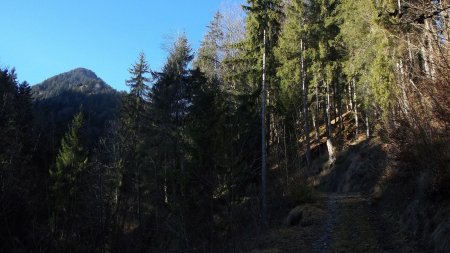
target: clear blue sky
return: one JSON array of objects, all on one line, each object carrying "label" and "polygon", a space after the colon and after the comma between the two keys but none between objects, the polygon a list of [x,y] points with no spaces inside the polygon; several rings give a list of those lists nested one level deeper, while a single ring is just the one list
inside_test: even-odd
[{"label": "clear blue sky", "polygon": [[[152,69],[159,70],[165,62],[167,52],[162,49],[162,45],[167,42],[167,38],[185,32],[195,52],[215,12],[223,5],[224,0],[78,0],[13,0],[1,2],[2,13],[0,17],[1,30],[0,47],[0,68],[15,67],[18,74],[19,81],[27,81],[31,84],[36,84],[54,75],[79,67],[84,67],[92,70],[107,83],[120,90],[126,90],[125,80],[129,78],[128,70],[137,58],[140,51],[145,53]],[[226,0],[225,2],[233,4],[242,4],[244,0]]]}]

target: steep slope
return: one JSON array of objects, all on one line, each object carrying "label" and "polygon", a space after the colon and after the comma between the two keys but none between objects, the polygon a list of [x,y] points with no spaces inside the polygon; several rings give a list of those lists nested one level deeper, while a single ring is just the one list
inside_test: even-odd
[{"label": "steep slope", "polygon": [[84,68],[78,68],[52,77],[32,87],[32,91],[34,102],[35,117],[38,124],[41,137],[45,140],[50,147],[48,152],[54,154],[59,146],[61,137],[66,130],[70,121],[77,112],[82,108],[85,115],[85,123],[84,134],[86,145],[93,148],[99,137],[104,134],[106,124],[116,117],[120,100],[120,94],[107,84],[92,71]]},{"label": "steep slope", "polygon": [[[440,253],[448,252],[450,242],[449,223],[450,202],[442,197],[438,198],[425,190],[430,175],[423,171],[417,174],[420,169],[417,161],[412,162],[401,155],[401,149],[382,130],[369,138],[361,134],[357,136],[353,135],[355,127],[349,115],[343,118],[344,128],[339,133],[335,124],[335,160],[329,161],[325,141],[313,146],[312,151],[315,159],[310,167],[289,171],[275,167],[272,171],[272,186],[278,184],[282,186],[271,190],[270,204],[275,206],[271,211],[273,221],[267,230],[248,239],[247,249],[253,253],[266,252],[429,252]],[[298,201],[305,198],[308,192],[308,187],[311,191],[318,190],[318,196],[313,203]],[[283,202],[290,201],[290,188],[297,189],[293,204]],[[291,186],[284,190],[283,186],[287,181]],[[292,182],[285,179],[288,175],[293,178]]]},{"label": "steep slope", "polygon": [[72,91],[81,93],[87,95],[97,94],[104,93],[115,93],[115,90],[112,88],[96,75],[93,71],[83,68],[76,68],[76,69],[57,75],[46,80],[39,84],[33,86],[32,89],[33,93],[33,97],[37,100],[43,100],[55,97],[65,92]]}]

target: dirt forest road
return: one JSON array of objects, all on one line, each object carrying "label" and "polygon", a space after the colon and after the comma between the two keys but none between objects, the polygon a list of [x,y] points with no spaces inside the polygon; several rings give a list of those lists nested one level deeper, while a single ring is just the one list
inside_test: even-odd
[{"label": "dirt forest road", "polygon": [[419,252],[399,233],[395,232],[384,223],[372,205],[370,199],[360,194],[341,194],[331,193],[323,196],[319,204],[314,204],[314,213],[310,215],[304,215],[297,225],[293,226],[280,225],[280,226],[270,229],[257,239],[256,246],[251,252],[254,253],[262,252],[266,253],[285,252],[305,252],[328,253],[388,253]]}]

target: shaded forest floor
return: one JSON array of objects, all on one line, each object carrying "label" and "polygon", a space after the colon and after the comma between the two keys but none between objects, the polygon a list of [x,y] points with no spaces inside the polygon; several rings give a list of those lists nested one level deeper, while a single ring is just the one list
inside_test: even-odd
[{"label": "shaded forest floor", "polygon": [[[302,204],[292,209],[284,210],[284,205],[271,210],[280,216],[274,219],[271,226],[260,234],[250,239],[246,252],[259,253],[292,252],[308,252],[329,253],[360,252],[368,253],[375,252],[389,253],[400,252],[428,252],[427,248],[423,246],[394,219],[395,206],[389,206],[398,200],[392,197],[387,201],[380,201],[379,192],[388,176],[385,168],[390,168],[390,163],[386,155],[384,145],[379,138],[369,139],[362,138],[354,143],[347,143],[337,157],[336,163],[330,166],[323,160],[313,169],[315,173],[308,173],[308,183],[314,186],[317,191],[317,197],[315,202],[307,204]],[[406,191],[398,197],[403,198]]]},{"label": "shaded forest floor", "polygon": [[381,252],[385,253],[390,252],[424,252],[417,250],[403,234],[393,229],[392,224],[388,224],[382,220],[375,208],[371,204],[370,199],[359,194],[342,194],[331,193],[327,194],[323,194],[315,205],[318,211],[311,215],[306,215],[297,225],[289,226],[285,224],[273,227],[269,229],[255,239],[255,248],[250,252],[255,253],[302,252],[332,253],[357,252],[362,252],[366,253],[377,252]]}]

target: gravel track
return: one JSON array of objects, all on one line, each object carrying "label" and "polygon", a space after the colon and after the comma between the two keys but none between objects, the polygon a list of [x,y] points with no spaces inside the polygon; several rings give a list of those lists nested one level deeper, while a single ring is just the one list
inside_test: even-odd
[{"label": "gravel track", "polygon": [[336,225],[338,217],[338,204],[337,195],[333,194],[330,194],[327,199],[327,209],[328,215],[322,234],[320,238],[317,242],[313,244],[313,252],[322,253],[328,252],[327,251],[330,246],[332,242],[332,235]]}]

